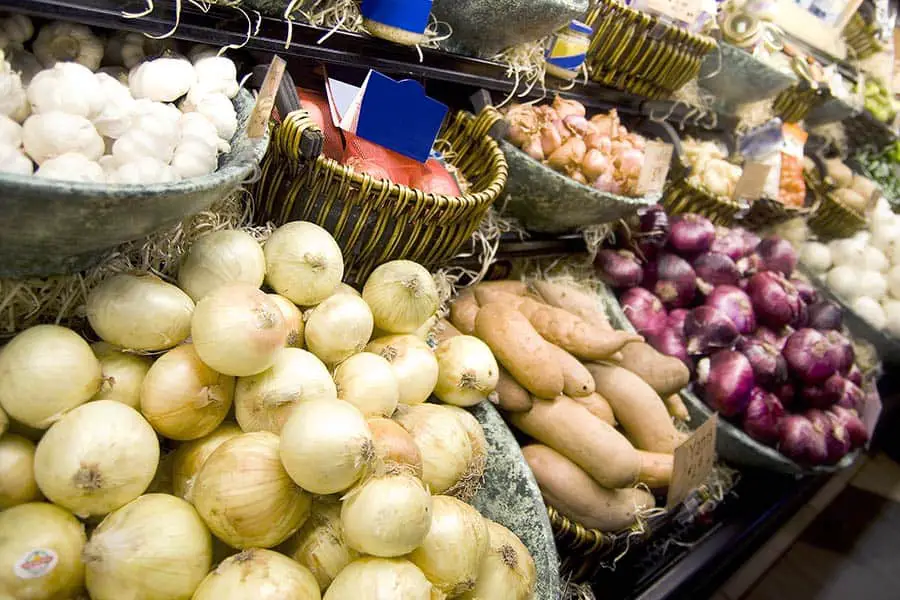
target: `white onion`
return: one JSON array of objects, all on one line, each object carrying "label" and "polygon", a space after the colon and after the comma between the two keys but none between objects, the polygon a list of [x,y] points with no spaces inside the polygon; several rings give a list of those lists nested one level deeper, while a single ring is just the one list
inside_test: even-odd
[{"label": "white onion", "polygon": [[387,598],[409,600],[432,600],[438,596],[432,585],[415,565],[404,559],[373,558],[367,557],[354,561],[338,575],[324,596],[322,600],[382,600]]},{"label": "white onion", "polygon": [[309,518],[300,530],[278,549],[308,569],[317,580],[320,590],[325,590],[331,583],[336,575],[342,571],[350,562],[358,558],[358,554],[344,542],[340,515],[341,503],[324,498],[314,502]]},{"label": "white onion", "polygon": [[52,325],[39,325],[28,329],[15,336],[0,352],[0,403],[11,418],[33,428],[45,429],[58,420],[66,412],[89,400],[99,389],[102,381],[101,366],[86,342],[74,332],[66,328]]},{"label": "white onion", "polygon": [[390,363],[379,355],[368,352],[362,352],[347,359],[335,368],[334,379],[337,389],[337,397],[354,405],[367,417],[379,416],[390,417],[398,405],[400,395],[399,386]]},{"label": "white onion", "polygon": [[172,480],[173,494],[191,503],[193,496],[192,491],[196,476],[210,455],[225,442],[241,434],[242,430],[235,423],[225,422],[214,431],[202,438],[181,444],[173,454],[172,465]]},{"label": "white onion", "polygon": [[347,294],[356,296],[361,298],[361,293],[351,286],[343,282],[338,284],[332,295],[343,294]]},{"label": "white onion", "polygon": [[22,504],[39,500],[40,492],[34,477],[34,464],[35,444],[29,440],[16,434],[10,434],[0,437],[0,511]]},{"label": "white onion", "polygon": [[242,552],[226,559],[206,577],[194,593],[191,600],[319,600],[320,594],[317,582],[310,572],[303,566],[279,553],[269,550],[254,548]]},{"label": "white onion", "polygon": [[194,303],[190,297],[178,288],[153,275],[140,275],[120,274],[106,280],[91,291],[88,296],[86,306],[88,320],[94,330],[103,340],[121,348],[143,351],[156,351],[171,348],[185,340],[189,336]]},{"label": "white onion", "polygon": [[900,300],[892,299],[885,299],[882,303],[886,319],[885,329],[893,336],[900,337]]},{"label": "white onion", "polygon": [[166,600],[174,598],[189,598],[210,570],[212,558],[212,543],[210,533],[192,506],[183,500],[166,494],[149,494],[140,497],[107,516],[93,532],[83,552],[85,564],[86,586],[92,600],[120,600],[125,597],[146,600]]},{"label": "white onion", "polygon": [[413,335],[395,335],[375,339],[366,347],[366,351],[379,354],[391,363],[400,388],[400,403],[410,405],[423,403],[428,399],[435,387],[438,377],[439,369],[436,357],[427,343]]},{"label": "white onion", "polygon": [[138,409],[140,405],[140,391],[143,380],[151,366],[152,361],[146,357],[124,352],[105,342],[97,342],[90,345],[101,366],[103,380],[100,390],[94,395],[93,400],[113,400]]},{"label": "white onion", "polygon": [[191,245],[179,268],[178,277],[178,284],[196,303],[214,289],[230,283],[246,283],[258,289],[264,281],[266,269],[265,257],[262,248],[248,233],[238,230],[221,230],[204,235]]},{"label": "white onion", "polygon": [[411,434],[422,456],[423,462],[423,481],[434,494],[453,493],[455,487],[467,481],[467,477],[477,459],[468,432],[460,420],[444,406],[426,403],[418,405],[399,407],[394,419]]},{"label": "white onion", "polygon": [[402,471],[369,478],[345,497],[341,511],[341,519],[345,540],[350,547],[362,553],[382,557],[397,557],[407,554],[422,544],[430,528],[432,520],[432,497],[421,481],[411,474]]},{"label": "white onion", "polygon": [[141,389],[141,412],[158,433],[171,439],[182,441],[200,438],[210,433],[222,423],[231,408],[235,385],[234,378],[216,372],[203,363],[192,344],[184,344],[169,351],[154,362],[143,382]]},{"label": "white onion", "polygon": [[82,524],[68,512],[57,506],[47,503],[27,503],[0,512],[0,571],[0,597],[11,600],[72,598],[83,585],[84,577],[84,566],[81,555],[86,539]]},{"label": "white onion", "polygon": [[871,325],[877,329],[883,329],[887,323],[887,318],[883,309],[879,303],[873,298],[866,296],[860,296],[852,302],[851,306],[852,310]]},{"label": "white onion", "polygon": [[226,441],[208,457],[194,480],[193,502],[203,520],[218,538],[235,548],[272,547],[284,541],[298,529],[308,516],[311,503],[311,497],[292,482],[279,461],[279,437],[269,432],[246,433]]},{"label": "white onion", "polygon": [[799,255],[800,262],[811,269],[815,273],[824,273],[831,267],[832,263],[831,251],[827,245],[819,242],[812,241],[802,244]]},{"label": "white onion", "polygon": [[461,600],[532,600],[536,578],[536,569],[532,556],[516,535],[503,526],[485,518],[489,536],[489,547],[480,569],[474,589],[460,596]]},{"label": "white onion", "polygon": [[874,221],[871,226],[872,232],[870,240],[870,244],[886,253],[890,251],[892,247],[900,238],[900,222],[895,215]]},{"label": "white onion", "polygon": [[863,250],[861,260],[857,267],[867,270],[881,272],[887,271],[890,265],[888,259],[882,251],[872,246],[866,246]]},{"label": "white onion", "polygon": [[333,293],[343,277],[344,270],[343,259],[340,248],[332,236],[324,229],[312,223],[299,221],[288,223],[275,230],[266,242],[264,249],[267,271],[266,280],[275,291],[301,306],[313,306],[323,301]]},{"label": "white onion", "polygon": [[145,491],[155,475],[160,455],[159,443],[152,427],[137,411],[121,403],[104,400],[85,404],[68,413],[47,432],[38,443],[35,458],[35,476],[42,493],[53,502],[84,518],[94,515],[104,515],[135,499]]},{"label": "white onion", "polygon": [[191,326],[192,341],[201,359],[214,370],[227,375],[238,376],[256,375],[273,365],[280,350],[285,347],[287,335],[284,318],[278,306],[265,293],[247,284],[231,284],[219,288],[208,294],[197,304]]},{"label": "white onion", "polygon": [[833,268],[828,272],[826,281],[829,287],[839,296],[848,300],[852,300],[861,294],[857,285],[858,281],[858,270],[849,265],[842,265]]},{"label": "white onion", "polygon": [[285,326],[288,333],[286,343],[287,347],[303,348],[305,340],[304,337],[304,323],[303,316],[299,308],[292,302],[288,299],[278,294],[267,294],[278,306],[285,320]]},{"label": "white onion", "polygon": [[373,437],[376,466],[375,471],[379,473],[384,473],[398,466],[410,469],[415,476],[421,478],[422,474],[422,459],[421,454],[412,437],[405,429],[393,420],[385,418],[371,418],[366,420]]},{"label": "white onion", "polygon": [[900,263],[890,269],[887,274],[886,279],[889,293],[893,297],[900,300]]},{"label": "white onion", "polygon": [[857,296],[867,296],[877,301],[881,300],[887,292],[887,281],[884,274],[877,271],[863,270],[857,269]]},{"label": "white onion", "polygon": [[472,448],[473,456],[466,473],[462,479],[450,490],[446,494],[456,497],[466,502],[470,501],[481,488],[487,461],[488,447],[483,427],[479,421],[468,410],[450,405],[442,406],[455,415],[467,432]]},{"label": "white onion", "polygon": [[372,272],[364,285],[362,296],[372,309],[375,324],[379,329],[389,333],[412,333],[437,311],[439,304],[438,292],[431,274],[419,264],[409,260],[394,260],[381,265]]},{"label": "white onion", "polygon": [[280,453],[282,463],[292,479],[302,488],[316,494],[329,494],[344,491],[356,482],[365,472],[374,459],[373,440],[363,415],[355,406],[340,400],[310,400],[297,406],[282,429]]},{"label": "white onion", "polygon": [[237,421],[243,431],[268,431],[279,434],[295,408],[301,402],[312,400],[337,400],[336,386],[325,365],[312,353],[296,348],[285,348],[278,356],[273,366],[257,375],[239,378],[235,390],[235,413]]},{"label": "white onion", "polygon": [[329,366],[336,364],[363,350],[371,337],[373,326],[373,318],[369,307],[363,299],[349,294],[339,294],[327,298],[308,313],[305,325],[305,338],[307,348]]},{"label": "white onion", "polygon": [[434,351],[439,367],[439,374],[434,393],[441,401],[457,406],[473,406],[486,399],[488,394],[494,391],[499,377],[499,368],[493,354],[488,346],[477,337],[462,335],[443,340]]}]

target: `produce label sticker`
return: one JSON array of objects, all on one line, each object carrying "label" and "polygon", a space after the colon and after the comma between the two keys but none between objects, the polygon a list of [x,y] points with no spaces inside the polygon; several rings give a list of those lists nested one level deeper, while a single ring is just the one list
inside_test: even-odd
[{"label": "produce label sticker", "polygon": [[705,481],[713,468],[716,454],[716,438],[718,418],[718,414],[714,413],[708,420],[695,430],[689,438],[675,449],[673,471],[671,482],[668,493],[666,508],[670,510],[684,501],[692,491]]},{"label": "produce label sticker", "polygon": [[759,199],[763,194],[773,165],[760,162],[751,162],[749,161],[744,164],[742,174],[736,183],[733,198],[736,200],[744,199],[753,200]]},{"label": "produce label sticker", "polygon": [[673,152],[673,146],[667,143],[652,141],[648,141],[645,146],[644,161],[637,183],[637,194],[643,195],[660,194],[663,188],[669,169]]},{"label": "produce label sticker", "polygon": [[24,555],[14,564],[14,572],[17,577],[28,580],[42,577],[53,571],[58,562],[58,556],[53,550],[47,549],[33,549]]}]

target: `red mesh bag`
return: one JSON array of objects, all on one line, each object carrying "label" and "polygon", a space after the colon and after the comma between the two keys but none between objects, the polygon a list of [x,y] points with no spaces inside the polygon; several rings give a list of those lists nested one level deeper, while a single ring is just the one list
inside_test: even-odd
[{"label": "red mesh bag", "polygon": [[367,173],[374,177],[382,179],[386,178],[394,183],[408,185],[419,179],[425,170],[425,166],[417,161],[390,150],[380,145],[345,131],[346,146],[343,157],[342,163],[352,167],[357,171]]},{"label": "red mesh bag", "polygon": [[427,193],[442,194],[453,197],[460,196],[461,192],[458,183],[451,173],[447,170],[442,162],[434,158],[429,158],[425,164],[424,171],[417,180],[413,181],[411,185],[415,188]]},{"label": "red mesh bag", "polygon": [[303,109],[307,111],[322,130],[324,135],[323,155],[328,158],[340,161],[344,153],[344,143],[339,129],[335,127],[331,116],[328,102],[324,95],[315,91],[301,88],[296,88],[300,97]]}]

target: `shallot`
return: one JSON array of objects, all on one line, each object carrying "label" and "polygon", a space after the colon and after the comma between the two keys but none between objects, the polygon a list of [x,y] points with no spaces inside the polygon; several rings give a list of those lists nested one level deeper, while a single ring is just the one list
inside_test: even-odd
[{"label": "shallot", "polygon": [[769,271],[754,274],[747,283],[747,292],[751,300],[754,310],[759,321],[774,329],[778,329],[786,325],[797,323],[804,316],[805,307],[795,287],[780,274]]}]

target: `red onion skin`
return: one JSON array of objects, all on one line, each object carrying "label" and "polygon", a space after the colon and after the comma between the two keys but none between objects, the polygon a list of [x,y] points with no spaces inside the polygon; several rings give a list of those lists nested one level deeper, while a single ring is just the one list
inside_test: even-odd
[{"label": "red onion skin", "polygon": [[675,357],[681,360],[689,369],[693,369],[693,363],[688,354],[684,338],[682,334],[670,327],[665,327],[657,333],[649,335],[647,339],[651,346],[661,353],[666,355]]},{"label": "red onion skin", "polygon": [[797,462],[812,464],[823,464],[827,458],[827,452],[824,433],[818,432],[811,421],[807,417],[800,415],[787,415],[781,420],[780,437],[778,447],[779,451]]},{"label": "red onion skin", "polygon": [[851,445],[849,435],[842,423],[830,413],[824,412],[820,410],[812,409],[805,414],[812,424],[817,433],[821,433],[824,437],[826,450],[823,462],[827,464],[835,464],[849,452]]},{"label": "red onion skin", "polygon": [[683,337],[684,333],[684,323],[690,311],[687,309],[674,309],[668,314],[667,324],[668,328],[673,330]]},{"label": "red onion skin", "polygon": [[837,304],[827,300],[823,300],[809,305],[809,311],[808,326],[818,330],[841,330],[842,326],[842,310]]},{"label": "red onion skin", "polygon": [[642,285],[655,293],[667,308],[684,308],[691,304],[696,294],[696,274],[688,262],[680,257],[673,254],[665,253],[659,256],[657,261],[649,263],[645,268],[645,277]]},{"label": "red onion skin", "polygon": [[620,299],[623,310],[631,323],[640,335],[648,335],[660,331],[666,324],[666,312],[660,300],[645,288],[635,287],[625,291]]},{"label": "red onion skin", "polygon": [[835,373],[822,384],[810,385],[806,385],[801,388],[801,396],[806,406],[813,409],[828,409],[840,400],[845,392],[845,384],[850,384],[838,374]]},{"label": "red onion skin", "polygon": [[756,250],[766,270],[776,271],[787,277],[793,273],[796,267],[797,261],[796,253],[792,245],[788,241],[778,237],[771,237],[760,242]]},{"label": "red onion skin", "polygon": [[756,253],[751,253],[736,261],[736,265],[740,273],[745,277],[749,277],[759,272],[765,271],[761,258]]},{"label": "red onion skin", "polygon": [[730,285],[718,285],[706,298],[705,305],[715,308],[731,319],[740,334],[750,334],[756,329],[756,320],[751,301],[748,295],[740,288]]},{"label": "red onion skin", "polygon": [[705,252],[694,259],[692,265],[698,278],[698,285],[703,293],[708,293],[713,288],[720,285],[727,285],[736,286],[740,279],[740,274],[733,260],[726,255],[713,252]]},{"label": "red onion skin", "polygon": [[637,258],[632,252],[625,250],[615,250],[605,249],[599,251],[595,259],[594,264],[604,282],[615,288],[628,288],[640,285],[644,275],[641,265]]},{"label": "red onion skin", "polygon": [[760,326],[753,332],[752,337],[758,340],[772,345],[777,347],[779,340],[777,334],[767,327]]},{"label": "red onion skin", "polygon": [[869,438],[868,430],[859,415],[854,411],[841,406],[834,406],[829,411],[842,425],[847,432],[851,447],[855,449],[863,446],[868,442]]},{"label": "red onion skin", "polygon": [[747,292],[751,300],[757,318],[760,323],[776,330],[788,325],[792,325],[801,320],[805,315],[805,306],[796,290],[783,276],[771,271],[765,271],[753,275],[749,280],[747,286]]},{"label": "red onion skin", "polygon": [[862,373],[855,363],[850,369],[846,376],[846,378],[857,386],[862,388],[863,382],[863,377]]},{"label": "red onion skin", "polygon": [[740,233],[744,241],[747,255],[757,251],[758,247],[761,242],[761,238],[754,233],[744,228],[739,227],[734,230]]},{"label": "red onion skin", "polygon": [[784,408],[776,396],[758,387],[754,387],[750,393],[750,399],[744,414],[742,425],[745,432],[755,439],[763,443],[774,446],[779,438],[780,423],[785,414]]},{"label": "red onion skin", "polygon": [[808,305],[815,304],[818,300],[818,290],[808,282],[797,278],[789,280],[796,289],[801,299]]},{"label": "red onion skin", "polygon": [[676,218],[670,227],[669,246],[680,255],[692,256],[709,250],[715,238],[716,231],[713,223],[703,216],[692,214],[688,214]]},{"label": "red onion skin", "polygon": [[750,400],[750,393],[754,386],[754,378],[752,368],[746,357],[737,352],[729,350],[721,350],[708,358],[702,359],[698,365],[698,380],[704,391],[704,399],[706,403],[725,417],[736,417],[744,412]]},{"label": "red onion skin", "polygon": [[840,388],[838,391],[838,396],[833,404],[835,404],[844,408],[854,410],[861,415],[866,401],[866,395],[862,388],[851,381],[846,379],[842,379]]},{"label": "red onion skin", "polygon": [[637,247],[641,255],[648,259],[655,258],[668,241],[670,228],[669,217],[661,205],[654,205],[641,213],[639,223],[639,233],[636,237]]},{"label": "red onion skin", "polygon": [[775,389],[787,381],[787,364],[780,352],[775,346],[753,338],[742,338],[738,343],[736,349],[748,358],[753,369],[755,380],[758,386],[770,391]]},{"label": "red onion skin", "polygon": [[733,261],[737,261],[748,254],[746,243],[741,233],[736,230],[723,227],[716,228],[716,236],[710,247],[710,252],[722,254],[727,256]]},{"label": "red onion skin", "polygon": [[852,344],[844,335],[837,331],[829,330],[824,333],[831,346],[826,354],[839,374],[846,375],[854,365],[855,353]]},{"label": "red onion skin", "polygon": [[814,329],[804,328],[796,331],[788,339],[782,352],[787,362],[790,372],[807,384],[815,384],[822,383],[835,373],[835,368],[827,354],[830,343],[824,335]]},{"label": "red onion skin", "polygon": [[738,339],[739,334],[732,320],[719,310],[709,306],[700,306],[690,311],[684,322],[684,333],[688,353],[692,355],[705,355],[718,349],[731,348]]}]

